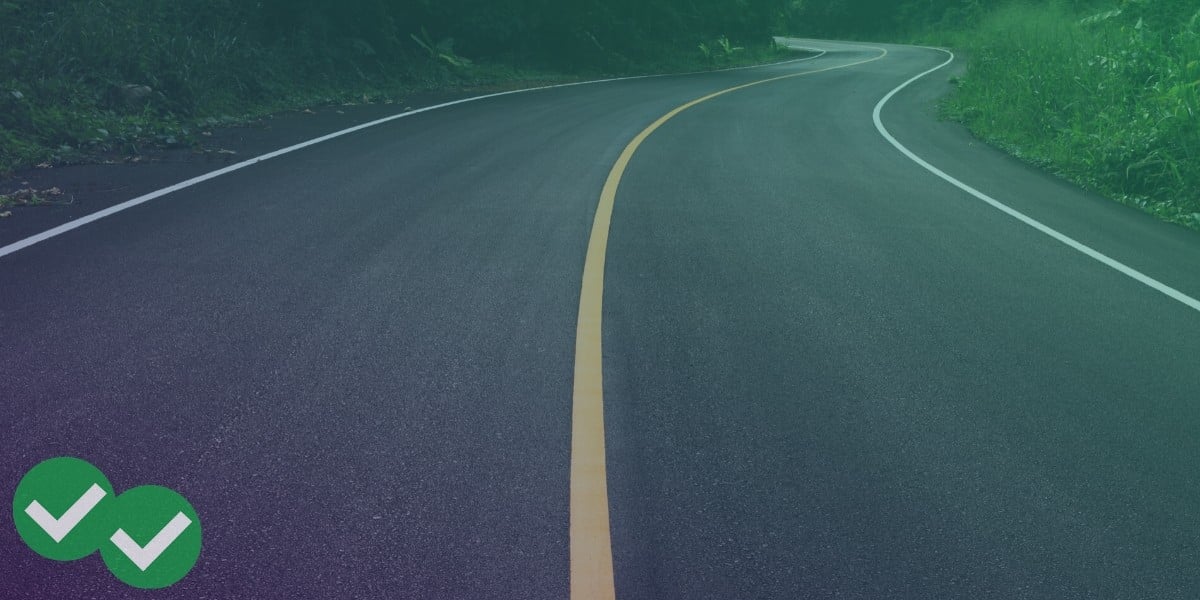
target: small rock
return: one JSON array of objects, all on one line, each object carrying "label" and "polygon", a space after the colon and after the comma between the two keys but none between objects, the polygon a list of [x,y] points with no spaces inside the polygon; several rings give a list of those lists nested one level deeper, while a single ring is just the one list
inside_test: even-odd
[{"label": "small rock", "polygon": [[154,91],[149,86],[134,84],[126,84],[120,87],[120,93],[125,102],[132,104],[149,96]]}]

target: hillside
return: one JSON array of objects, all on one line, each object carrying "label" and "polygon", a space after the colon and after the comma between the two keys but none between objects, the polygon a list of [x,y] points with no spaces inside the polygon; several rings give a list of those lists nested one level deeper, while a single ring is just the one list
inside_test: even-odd
[{"label": "hillside", "polygon": [[303,0],[148,2],[137,0],[7,0],[0,7],[0,172],[21,166],[76,161],[99,152],[133,155],[146,145],[185,146],[194,142],[197,129],[273,111],[325,102],[389,101],[418,90],[521,85],[523,81],[569,80],[583,76],[655,72],[748,63],[777,56],[769,34],[783,29],[789,4],[786,0],[631,2],[520,0],[339,0]]}]

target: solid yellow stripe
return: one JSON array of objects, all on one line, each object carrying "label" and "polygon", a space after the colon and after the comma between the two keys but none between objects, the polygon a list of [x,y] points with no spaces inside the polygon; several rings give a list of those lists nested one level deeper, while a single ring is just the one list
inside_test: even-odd
[{"label": "solid yellow stripe", "polygon": [[602,341],[602,308],[605,260],[612,214],[619,183],[635,152],[648,137],[669,120],[693,106],[725,94],[760,84],[854,66],[883,58],[888,51],[878,48],[883,53],[873,58],[844,65],[765,79],[722,90],[686,103],[665,114],[637,135],[624,149],[609,174],[600,197],[589,240],[584,269],[577,325],[573,399],[570,487],[570,594],[571,600],[615,600],[607,485],[603,411]]}]

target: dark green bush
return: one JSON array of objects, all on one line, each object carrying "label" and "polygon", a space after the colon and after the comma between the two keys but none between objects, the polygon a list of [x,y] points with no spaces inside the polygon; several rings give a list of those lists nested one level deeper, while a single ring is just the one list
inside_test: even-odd
[{"label": "dark green bush", "polygon": [[[1119,7],[1082,16],[1062,6],[1015,5],[992,12],[979,26],[957,37],[972,56],[967,76],[948,106],[949,111],[982,136],[1019,150],[1022,154],[1106,194],[1182,224],[1200,228],[1200,64],[1200,36],[1194,16],[1200,8],[1183,2],[1130,0]],[[1192,9],[1188,19],[1178,19]]]},{"label": "dark green bush", "polygon": [[772,28],[781,26],[789,0],[577,0],[570,2],[549,0],[0,0],[0,151],[0,171],[35,160],[68,159],[87,148],[132,149],[165,137],[187,137],[185,123],[205,116],[259,112],[299,99],[353,97],[363,90],[404,89],[452,84],[490,73],[510,73],[512,66],[546,68],[568,73],[630,72],[699,62],[697,43],[727,35],[739,44],[765,48]]}]

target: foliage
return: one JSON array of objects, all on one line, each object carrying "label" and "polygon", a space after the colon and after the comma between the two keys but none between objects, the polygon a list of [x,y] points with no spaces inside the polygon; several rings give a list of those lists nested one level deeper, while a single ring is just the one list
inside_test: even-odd
[{"label": "foliage", "polygon": [[1031,0],[988,3],[978,0],[806,0],[793,5],[788,18],[796,31],[816,36],[926,42],[952,46],[968,59],[968,71],[945,106],[946,114],[965,123],[977,135],[1102,193],[1172,221],[1200,229],[1200,53],[1200,6],[1193,0]]},{"label": "foliage", "polygon": [[[1002,3],[977,0],[795,0],[787,12],[787,20],[792,30],[809,35],[842,38],[873,38],[898,40],[935,30],[961,30],[977,25],[985,15]],[[1073,11],[1085,9],[1105,0],[1026,0],[1025,4],[1032,6],[1043,5],[1061,6]]]},{"label": "foliage", "polygon": [[1197,7],[1185,2],[1128,0],[1115,9],[1105,9],[1083,16],[1063,6],[1012,6],[992,12],[979,26],[960,38],[971,58],[969,71],[946,111],[966,124],[980,136],[997,141],[1085,185],[1164,218],[1200,229],[1200,34]]},{"label": "foliage", "polygon": [[196,119],[263,111],[299,99],[360,95],[363,90],[405,89],[454,85],[518,69],[552,70],[563,74],[626,73],[704,64],[692,49],[704,41],[728,64],[736,42],[759,56],[770,47],[770,34],[782,27],[790,0],[575,0],[567,3],[548,0],[205,0],[150,2],[144,0],[0,0],[0,170],[47,160],[68,161],[95,148],[126,151],[171,140],[189,144]]},{"label": "foliage", "polygon": [[456,55],[454,52],[454,42],[453,38],[449,38],[445,39],[440,42],[434,42],[426,30],[422,26],[420,37],[415,34],[410,34],[410,36],[420,47],[426,51],[431,59],[444,61],[451,66],[461,68],[471,65],[471,60]]}]

